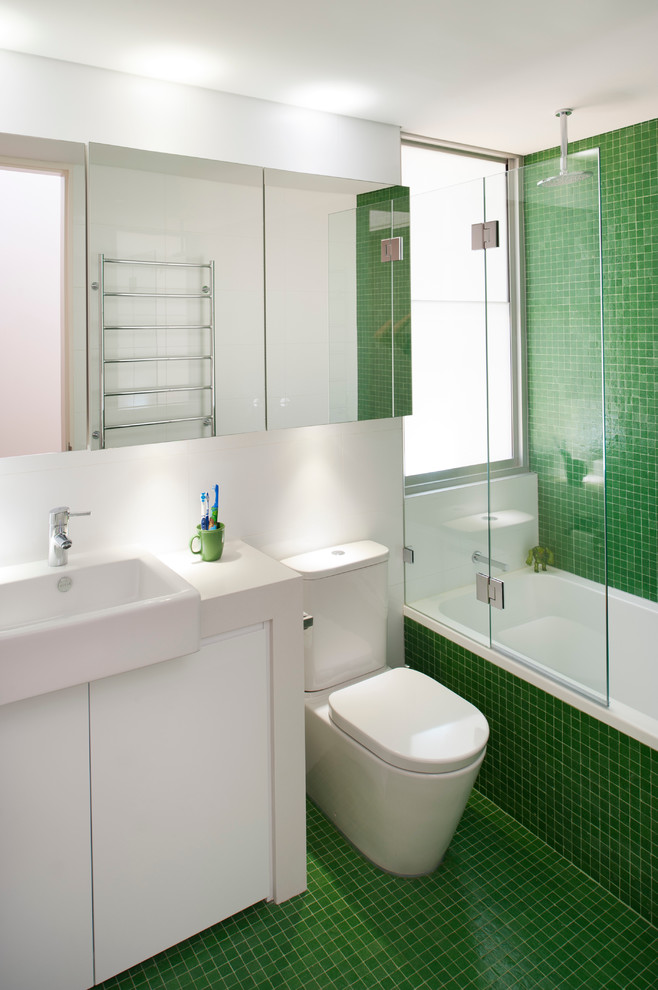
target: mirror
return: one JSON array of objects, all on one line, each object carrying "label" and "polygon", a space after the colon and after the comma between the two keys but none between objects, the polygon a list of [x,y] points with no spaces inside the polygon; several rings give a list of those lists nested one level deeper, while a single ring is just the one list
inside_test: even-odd
[{"label": "mirror", "polygon": [[357,319],[356,310],[357,266],[356,206],[360,195],[382,188],[382,184],[265,169],[265,205],[267,408],[269,429],[357,420]]},{"label": "mirror", "polygon": [[[20,420],[36,419],[36,443],[15,431],[16,407],[0,409],[1,434],[12,437],[0,455],[129,445],[407,414],[410,377],[408,355],[408,263],[381,266],[381,240],[404,228],[404,191],[385,189],[380,184],[287,172],[90,143],[85,176],[85,145],[0,135],[0,160],[13,169],[44,170],[61,175],[65,249],[55,328],[48,331],[55,349],[38,379],[34,359],[33,328],[46,322],[26,312],[24,287],[16,317],[0,326],[4,348],[14,339],[28,340],[29,358],[20,359],[20,390],[26,403]],[[46,282],[35,270],[33,231],[22,262],[34,286]],[[58,377],[60,392],[46,402],[46,381]],[[55,439],[45,437],[45,425],[57,418],[62,419]]]},{"label": "mirror", "polygon": [[357,420],[365,420],[410,415],[412,410],[411,343],[410,200],[408,187],[396,186],[358,196],[355,214],[357,253],[356,323],[357,327]]},{"label": "mirror", "polygon": [[262,172],[259,168],[95,144],[89,144],[88,265],[92,289],[89,295],[90,426],[93,446],[111,447],[245,432],[265,429],[264,374]]}]

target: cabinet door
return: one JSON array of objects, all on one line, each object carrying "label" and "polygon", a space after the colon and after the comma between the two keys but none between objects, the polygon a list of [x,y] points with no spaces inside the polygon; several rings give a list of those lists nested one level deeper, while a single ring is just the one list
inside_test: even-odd
[{"label": "cabinet door", "polygon": [[96,977],[99,982],[262,899],[271,896],[270,747],[268,638],[262,626],[240,634],[206,641],[199,653],[92,683],[90,703]]},{"label": "cabinet door", "polygon": [[13,990],[83,990],[93,984],[90,821],[89,816],[88,699],[87,684],[0,706],[0,986]]}]

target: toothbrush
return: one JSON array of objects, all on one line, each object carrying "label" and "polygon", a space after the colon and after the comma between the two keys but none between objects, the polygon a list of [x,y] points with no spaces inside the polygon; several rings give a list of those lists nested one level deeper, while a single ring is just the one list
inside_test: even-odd
[{"label": "toothbrush", "polygon": [[201,529],[206,531],[209,527],[209,511],[208,507],[209,503],[209,497],[208,493],[201,493]]},{"label": "toothbrush", "polygon": [[212,528],[217,528],[218,522],[218,505],[219,487],[217,483],[214,487],[214,503],[212,507],[211,514],[211,522]]}]

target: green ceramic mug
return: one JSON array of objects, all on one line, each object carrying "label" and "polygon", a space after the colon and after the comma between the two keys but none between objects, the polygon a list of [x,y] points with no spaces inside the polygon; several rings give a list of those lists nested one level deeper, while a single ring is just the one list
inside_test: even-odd
[{"label": "green ceramic mug", "polygon": [[[189,546],[192,553],[199,555],[203,561],[215,561],[221,558],[224,546],[224,523],[218,523],[216,529],[202,530],[200,525],[196,526],[197,531],[190,541]],[[194,548],[195,541],[198,545],[198,549]]]}]

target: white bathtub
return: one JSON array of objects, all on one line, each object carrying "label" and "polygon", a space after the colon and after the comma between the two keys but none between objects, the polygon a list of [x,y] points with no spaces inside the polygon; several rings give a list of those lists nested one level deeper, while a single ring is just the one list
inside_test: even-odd
[{"label": "white bathtub", "polygon": [[[435,631],[630,735],[658,750],[658,604],[610,588],[607,598],[609,649],[609,706],[606,706],[606,597],[603,586],[552,568],[540,573],[525,569],[501,575],[505,585],[505,609],[491,609],[476,600],[474,584],[419,600],[405,607],[405,614]],[[491,638],[488,624],[491,610]]]}]

